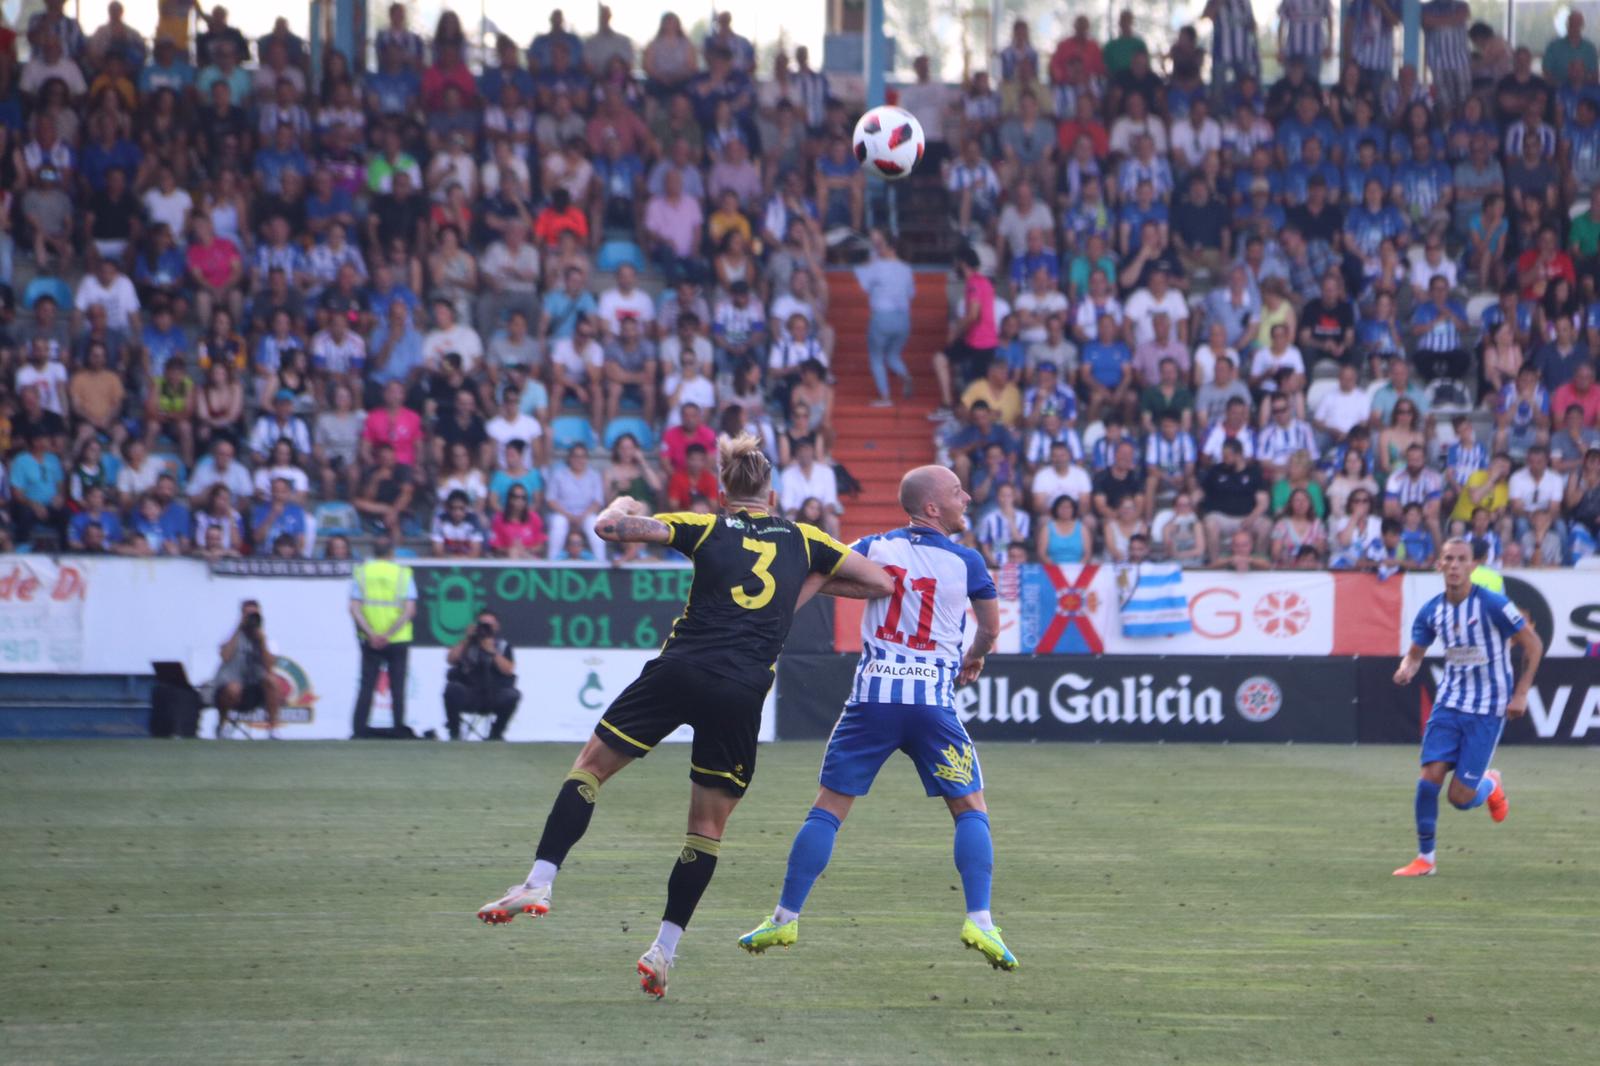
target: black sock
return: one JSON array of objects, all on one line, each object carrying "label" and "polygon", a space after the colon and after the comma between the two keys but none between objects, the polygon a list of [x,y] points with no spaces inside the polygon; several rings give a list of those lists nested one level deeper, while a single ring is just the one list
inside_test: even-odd
[{"label": "black sock", "polygon": [[536,859],[545,860],[558,867],[562,865],[570,849],[583,837],[590,823],[598,793],[599,781],[587,771],[575,770],[568,775],[559,791],[547,820],[536,851]]},{"label": "black sock", "polygon": [[686,927],[714,874],[720,849],[720,841],[695,834],[687,834],[684,846],[669,878],[667,903],[662,921],[670,922],[682,928]]}]

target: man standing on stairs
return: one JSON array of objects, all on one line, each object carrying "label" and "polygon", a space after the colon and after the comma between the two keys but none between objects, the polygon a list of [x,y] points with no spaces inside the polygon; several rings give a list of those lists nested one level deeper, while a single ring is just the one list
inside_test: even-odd
[{"label": "man standing on stairs", "polygon": [[952,417],[954,397],[952,382],[952,368],[962,372],[962,385],[988,367],[993,359],[998,343],[993,284],[981,274],[979,254],[971,246],[964,246],[957,253],[955,264],[956,273],[963,285],[963,308],[961,318],[953,324],[947,349],[934,355],[933,366],[940,389],[941,407],[928,415],[931,420],[942,421]]},{"label": "man standing on stairs", "polygon": [[874,229],[870,236],[873,258],[855,270],[856,278],[868,297],[870,313],[867,335],[869,365],[878,395],[869,405],[876,408],[892,408],[889,386],[890,372],[901,379],[903,396],[908,399],[912,394],[912,381],[902,355],[910,330],[910,311],[914,294],[914,279],[910,267],[900,259],[893,241],[880,229]]}]

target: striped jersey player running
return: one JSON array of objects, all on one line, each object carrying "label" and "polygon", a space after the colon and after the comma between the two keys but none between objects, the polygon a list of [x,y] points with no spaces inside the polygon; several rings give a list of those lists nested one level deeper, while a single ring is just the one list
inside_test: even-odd
[{"label": "striped jersey player running", "polygon": [[[1415,795],[1415,815],[1419,845],[1418,857],[1393,873],[1402,877],[1432,876],[1436,871],[1435,840],[1439,795],[1448,771],[1454,770],[1447,797],[1456,809],[1467,810],[1486,804],[1494,823],[1506,819],[1509,804],[1499,771],[1488,768],[1507,719],[1526,714],[1529,689],[1543,653],[1543,645],[1512,602],[1470,581],[1474,566],[1472,548],[1464,538],[1447,540],[1438,561],[1446,590],[1426,603],[1414,620],[1411,647],[1393,678],[1402,687],[1413,679],[1435,639],[1444,643],[1445,669],[1422,740],[1421,771]],[[1512,647],[1522,649],[1522,668],[1513,681]]]},{"label": "striped jersey player running", "polygon": [[[953,708],[954,688],[976,680],[999,627],[996,588],[979,553],[954,540],[964,529],[970,498],[954,473],[942,466],[912,469],[902,480],[898,499],[910,518],[907,527],[861,539],[852,549],[885,569],[895,581],[891,596],[867,603],[862,622],[862,653],[848,701],[830,739],[819,776],[821,791],[793,841],[779,902],[772,915],[738,942],[753,955],[798,941],[798,917],[812,886],[828,864],[837,832],[856,798],[866,794],[883,763],[897,750],[905,752],[916,766],[928,795],[943,797],[954,819],[954,859],[965,893],[966,918],[959,939],[998,968],[1013,970],[1019,966],[990,917],[993,850],[980,766],[972,742]],[[964,655],[961,650],[969,601],[977,620],[975,639]]]}]

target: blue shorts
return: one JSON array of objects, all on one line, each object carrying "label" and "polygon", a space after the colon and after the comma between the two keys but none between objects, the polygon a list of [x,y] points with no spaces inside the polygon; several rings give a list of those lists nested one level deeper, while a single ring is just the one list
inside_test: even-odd
[{"label": "blue shorts", "polygon": [[1506,719],[1500,715],[1467,714],[1447,707],[1434,707],[1422,738],[1421,763],[1441,762],[1453,765],[1458,776],[1464,783],[1475,787],[1489,767]]},{"label": "blue shorts", "polygon": [[957,798],[983,789],[981,770],[972,741],[953,709],[901,704],[865,703],[847,706],[837,722],[828,744],[818,780],[823,787],[850,796],[866,795],[881,766],[896,749],[905,752],[916,765],[927,795]]}]

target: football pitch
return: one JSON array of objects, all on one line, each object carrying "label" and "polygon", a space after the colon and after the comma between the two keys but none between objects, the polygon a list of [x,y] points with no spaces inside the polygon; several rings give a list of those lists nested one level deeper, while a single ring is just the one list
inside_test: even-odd
[{"label": "football pitch", "polygon": [[982,751],[997,852],[994,910],[1023,968],[998,974],[957,943],[962,910],[947,814],[898,757],[848,821],[791,950],[751,959],[733,945],[774,903],[790,839],[812,797],[819,744],[764,746],[756,783],[732,822],[716,878],[683,942],[666,1002],[639,994],[632,965],[652,939],[683,828],[688,750],[668,745],[605,787],[590,833],[561,873],[549,918],[484,928],[472,912],[526,873],[537,831],[575,750],[571,746],[126,742],[0,744],[0,1060],[9,1063],[306,1063],[905,1062],[1562,1064],[1593,1063],[1600,1033],[1600,749],[1502,750],[1512,815],[1498,827],[1482,812],[1440,812],[1440,876],[1403,882],[1389,873],[1412,856],[1413,750],[1366,747],[989,745]]}]

